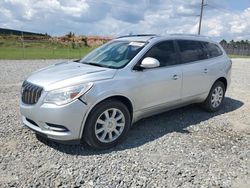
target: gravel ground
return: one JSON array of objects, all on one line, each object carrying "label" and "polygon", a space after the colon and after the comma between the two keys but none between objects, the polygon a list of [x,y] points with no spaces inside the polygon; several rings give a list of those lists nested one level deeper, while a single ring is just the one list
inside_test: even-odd
[{"label": "gravel ground", "polygon": [[59,60],[14,61],[0,60],[0,180],[0,187],[172,187],[250,187],[250,99],[250,59],[233,59],[233,65],[232,84],[226,95],[223,109],[216,113],[206,113],[197,106],[193,105],[168,112],[142,120],[135,124],[126,140],[116,147],[105,151],[96,151],[85,145],[70,146],[62,145],[36,137],[33,132],[22,126],[19,110],[19,94],[21,83],[29,73],[37,69],[59,61]]}]

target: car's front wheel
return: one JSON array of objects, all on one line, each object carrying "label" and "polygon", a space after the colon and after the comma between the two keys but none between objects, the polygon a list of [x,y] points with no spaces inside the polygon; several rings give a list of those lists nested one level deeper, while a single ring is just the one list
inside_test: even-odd
[{"label": "car's front wheel", "polygon": [[225,93],[225,87],[224,83],[220,81],[216,81],[212,87],[209,94],[207,98],[203,103],[202,105],[204,108],[206,110],[210,112],[214,112],[220,109],[221,106],[224,99]]},{"label": "car's front wheel", "polygon": [[91,146],[96,148],[105,149],[112,147],[124,139],[129,129],[131,122],[130,113],[127,107],[122,102],[115,100],[106,100],[96,105],[92,110],[89,115],[86,123],[83,137],[86,142]]}]

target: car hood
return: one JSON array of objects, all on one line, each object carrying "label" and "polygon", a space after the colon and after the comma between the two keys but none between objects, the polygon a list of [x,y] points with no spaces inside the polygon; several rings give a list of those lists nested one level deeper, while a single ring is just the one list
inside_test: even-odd
[{"label": "car hood", "polygon": [[109,79],[113,78],[117,70],[115,69],[106,68],[89,65],[76,62],[65,62],[61,63],[55,64],[45,68],[39,70],[30,75],[27,79],[27,81],[39,86],[43,87],[45,91],[48,91],[56,89],[74,85],[80,84],[97,81],[100,80]]}]

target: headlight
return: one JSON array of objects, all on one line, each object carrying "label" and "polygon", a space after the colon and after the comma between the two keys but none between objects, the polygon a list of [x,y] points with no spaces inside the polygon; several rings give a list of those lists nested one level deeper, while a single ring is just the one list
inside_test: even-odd
[{"label": "headlight", "polygon": [[58,105],[63,105],[71,102],[87,92],[93,85],[93,83],[87,83],[89,84],[85,84],[74,86],[68,87],[56,90],[50,91],[45,98],[44,102],[47,103],[52,103]]}]

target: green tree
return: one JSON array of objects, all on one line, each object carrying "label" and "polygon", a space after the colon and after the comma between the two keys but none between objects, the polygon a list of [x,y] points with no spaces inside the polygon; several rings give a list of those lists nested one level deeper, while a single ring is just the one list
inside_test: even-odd
[{"label": "green tree", "polygon": [[220,44],[224,45],[227,44],[227,41],[224,39],[220,41]]}]

